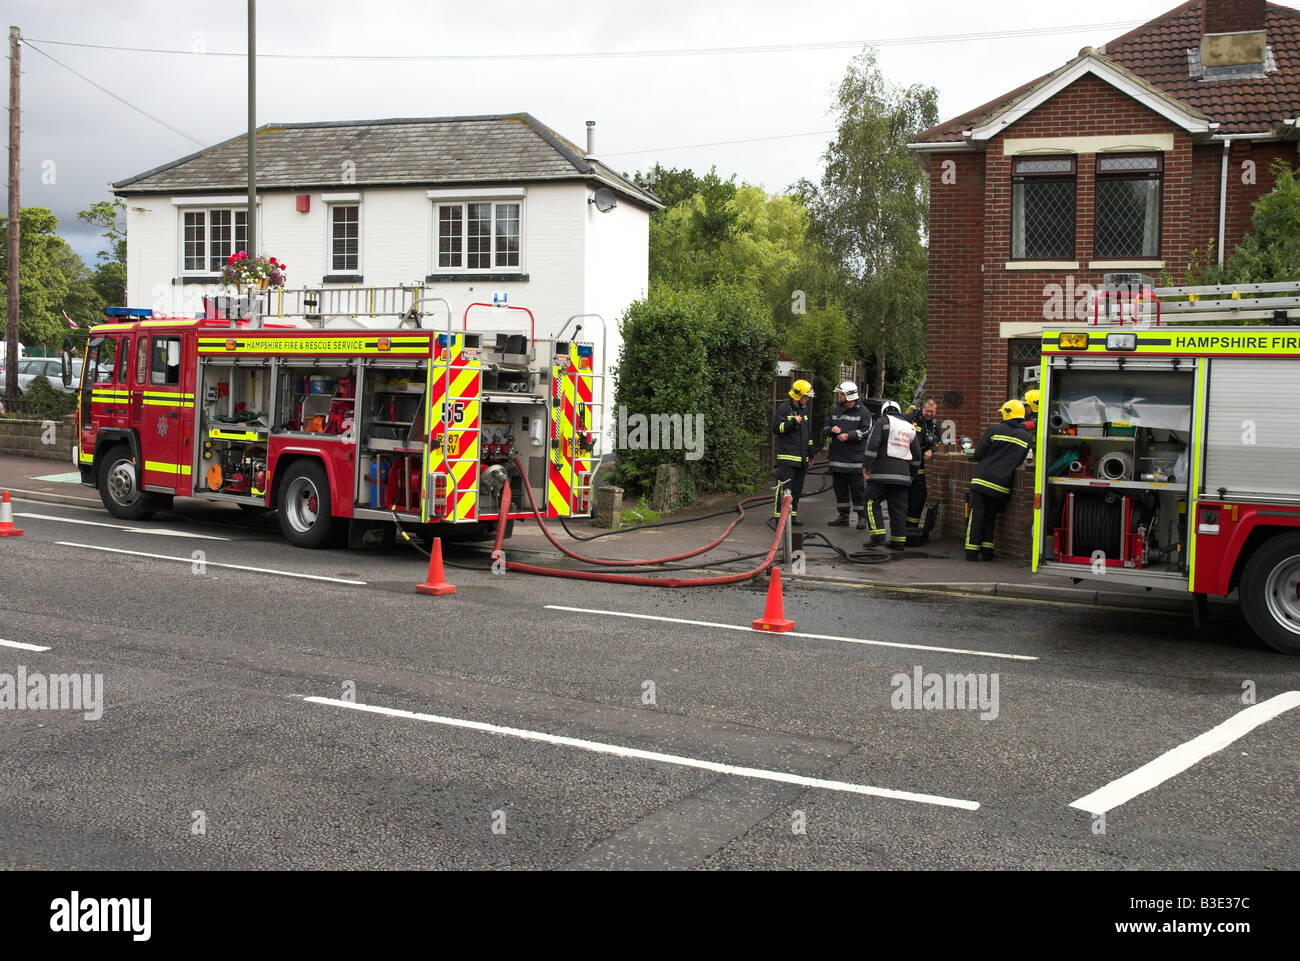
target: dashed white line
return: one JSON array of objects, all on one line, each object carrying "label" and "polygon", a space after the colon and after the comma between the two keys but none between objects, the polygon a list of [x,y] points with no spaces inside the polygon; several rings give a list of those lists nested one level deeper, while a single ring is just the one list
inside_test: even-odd
[{"label": "dashed white line", "polygon": [[980,807],[978,802],[805,776],[783,772],[740,766],[592,741],[462,719],[439,716],[321,697],[305,697],[306,702],[507,736],[633,759],[645,760],[711,771],[723,774],[795,785],[804,787],[908,801],[974,811]]},{"label": "dashed white line", "polygon": [[53,521],[84,526],[90,526],[120,530],[125,532],[208,540],[227,541],[229,538],[174,530],[165,528],[137,527],[76,519],[58,516],[24,512],[15,512],[14,517]]},{"label": "dashed white line", "polygon": [[1158,757],[1126,775],[1073,802],[1068,806],[1094,814],[1103,814],[1181,773],[1206,757],[1224,748],[1262,724],[1287,711],[1300,705],[1300,691],[1289,691],[1247,708],[1212,729]]},{"label": "dashed white line", "polygon": [[8,647],[23,650],[38,652],[50,651],[49,647],[30,644],[27,643],[0,639],[0,646]]},{"label": "dashed white line", "polygon": [[178,562],[190,565],[201,564],[207,567],[213,567],[334,583],[350,585],[365,586],[367,581],[325,576],[240,565],[229,564],[191,557],[178,557],[70,542],[54,542],[60,546],[65,546],[160,560]]},{"label": "dashed white line", "polygon": [[737,631],[773,637],[786,637],[836,641],[846,643],[978,656],[1025,661],[1038,661],[1039,657],[1033,656],[885,641],[792,631],[777,633],[757,630],[747,626],[702,621],[608,610],[600,610],[554,605],[545,605],[546,609],[578,613],[602,615],[656,621]]}]

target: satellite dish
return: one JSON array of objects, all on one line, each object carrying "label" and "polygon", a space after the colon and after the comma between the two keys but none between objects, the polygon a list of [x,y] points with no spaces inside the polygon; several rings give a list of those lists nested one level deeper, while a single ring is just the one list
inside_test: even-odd
[{"label": "satellite dish", "polygon": [[596,190],[593,197],[588,199],[588,204],[594,204],[599,212],[604,213],[608,212],[617,206],[617,201],[613,191],[608,188],[603,187]]}]

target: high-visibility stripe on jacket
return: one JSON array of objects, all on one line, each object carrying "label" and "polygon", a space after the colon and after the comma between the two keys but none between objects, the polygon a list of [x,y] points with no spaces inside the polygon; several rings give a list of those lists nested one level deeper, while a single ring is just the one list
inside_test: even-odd
[{"label": "high-visibility stripe on jacket", "polygon": [[978,465],[971,483],[972,489],[978,489],[990,496],[1002,499],[1008,499],[1012,490],[1016,471],[1024,461],[1033,442],[1031,435],[1025,428],[1023,418],[1014,418],[989,426],[973,452]]}]

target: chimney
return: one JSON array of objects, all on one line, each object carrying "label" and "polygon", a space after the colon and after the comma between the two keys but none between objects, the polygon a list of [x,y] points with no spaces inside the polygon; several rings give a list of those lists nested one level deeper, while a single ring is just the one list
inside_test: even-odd
[{"label": "chimney", "polygon": [[1265,30],[1266,0],[1203,0],[1202,23],[1202,35],[1200,44],[1201,62],[1207,68],[1264,65],[1266,58],[1266,35]]},{"label": "chimney", "polygon": [[1202,34],[1219,34],[1245,32],[1259,32],[1265,29],[1266,0],[1204,0],[1202,16]]},{"label": "chimney", "polygon": [[586,133],[586,155],[590,157],[594,155],[595,149],[595,121],[588,120],[586,123],[587,132]]}]

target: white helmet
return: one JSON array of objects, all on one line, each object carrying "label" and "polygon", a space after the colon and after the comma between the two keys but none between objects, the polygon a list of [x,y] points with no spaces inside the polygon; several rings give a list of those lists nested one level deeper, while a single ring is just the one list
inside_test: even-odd
[{"label": "white helmet", "polygon": [[835,392],[843,395],[846,401],[857,401],[859,396],[857,385],[850,381],[844,381],[835,388]]},{"label": "white helmet", "polygon": [[882,402],[880,409],[881,416],[891,413],[901,416],[901,409],[897,403],[891,400]]}]

